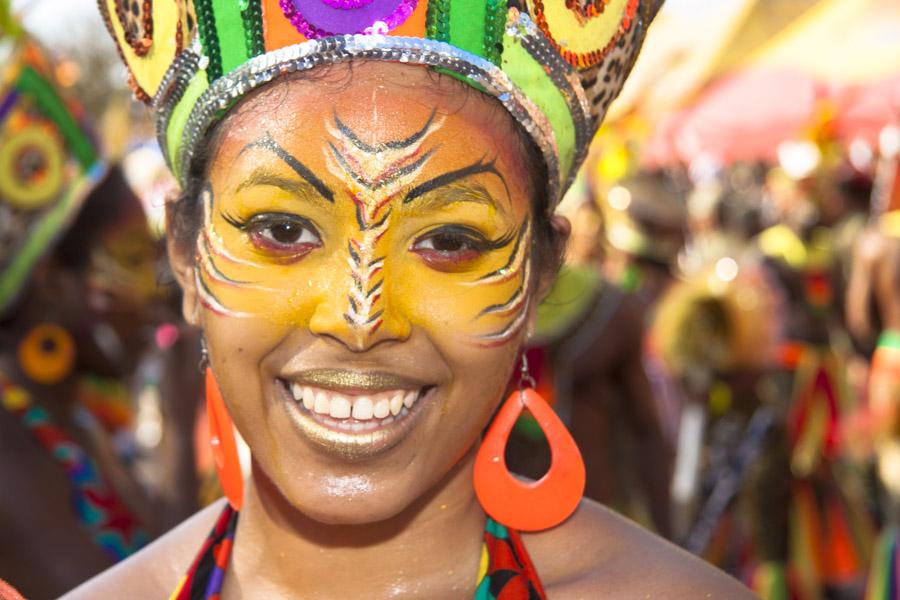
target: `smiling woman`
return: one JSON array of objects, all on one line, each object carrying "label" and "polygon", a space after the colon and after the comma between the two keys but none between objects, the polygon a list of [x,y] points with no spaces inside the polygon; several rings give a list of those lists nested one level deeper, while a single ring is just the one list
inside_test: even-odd
[{"label": "smiling woman", "polygon": [[[256,1],[194,0],[195,16],[179,1],[144,3],[144,18],[122,22],[119,1],[100,2],[130,68],[138,96],[152,99],[162,143],[185,194],[169,207],[170,257],[184,293],[184,314],[206,337],[210,367],[207,377],[214,446],[228,501],[201,513],[133,559],[75,592],[72,597],[157,597],[174,589],[173,598],[452,598],[685,597],[749,597],[737,584],[590,503],[581,501],[585,470],[570,435],[533,389],[515,390],[492,422],[534,318],[534,307],[553,279],[569,224],[551,214],[635,55],[656,3],[630,0],[568,4],[448,0],[275,0]],[[505,468],[502,449],[512,423],[525,406],[540,419],[553,452],[553,466],[539,482],[519,482]],[[236,476],[231,420],[252,450],[252,474],[246,483]],[[196,17],[200,45],[187,49]],[[167,28],[177,32],[172,38],[156,39]],[[212,529],[198,556],[198,540]]]}]

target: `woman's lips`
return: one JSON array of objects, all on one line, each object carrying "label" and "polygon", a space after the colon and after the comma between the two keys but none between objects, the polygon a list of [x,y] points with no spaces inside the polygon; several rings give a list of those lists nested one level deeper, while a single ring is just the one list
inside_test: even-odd
[{"label": "woman's lips", "polygon": [[[330,370],[313,372],[279,380],[288,414],[292,421],[309,440],[322,449],[350,459],[370,458],[395,446],[410,432],[434,386],[421,386],[405,378],[381,373],[369,374],[345,371]],[[333,384],[327,388],[313,383]],[[397,386],[386,388],[385,383]]]}]

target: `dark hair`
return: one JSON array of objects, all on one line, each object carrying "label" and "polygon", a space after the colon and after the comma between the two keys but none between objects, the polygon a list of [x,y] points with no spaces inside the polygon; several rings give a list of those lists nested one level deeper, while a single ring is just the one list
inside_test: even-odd
[{"label": "dark hair", "polygon": [[[435,71],[429,71],[433,77],[439,79],[445,78],[459,85],[468,92],[475,94],[502,109],[502,113],[512,124],[521,149],[525,155],[525,163],[530,177],[531,201],[533,216],[532,229],[533,249],[532,258],[539,272],[557,272],[562,263],[565,240],[553,226],[548,208],[547,185],[547,169],[541,152],[532,139],[516,121],[512,119],[497,101],[454,78]],[[202,219],[202,206],[198,200],[206,183],[209,165],[215,154],[222,125],[228,121],[228,116],[213,127],[191,162],[186,185],[181,194],[172,202],[169,234],[178,246],[184,249],[192,248],[198,234]],[[277,82],[269,85],[266,89],[298,79],[308,79],[312,77],[320,77],[328,70],[318,67],[319,74],[314,71],[298,72],[282,78]],[[255,95],[251,93],[232,109],[232,115],[239,111],[239,106]],[[352,75],[352,63],[348,63],[349,79]]]}]

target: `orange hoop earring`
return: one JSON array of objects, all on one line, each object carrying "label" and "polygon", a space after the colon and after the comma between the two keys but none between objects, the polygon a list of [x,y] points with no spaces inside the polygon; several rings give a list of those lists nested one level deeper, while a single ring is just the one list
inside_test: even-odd
[{"label": "orange hoop earring", "polygon": [[228,501],[235,510],[240,510],[242,506],[243,494],[243,476],[238,455],[233,423],[226,408],[214,375],[211,368],[207,367],[205,372],[207,417],[209,421],[209,440],[215,465],[223,490]]},{"label": "orange hoop earring", "polygon": [[[552,528],[565,520],[575,511],[583,496],[586,476],[584,462],[573,438],[555,412],[533,388],[535,383],[528,374],[526,362],[523,355],[522,375],[523,387],[510,395],[490,426],[477,455],[474,468],[474,487],[481,506],[495,521],[521,531],[537,531]],[[513,476],[506,467],[505,450],[509,435],[524,408],[529,410],[543,431],[551,451],[551,467],[539,481],[525,482]],[[524,387],[524,382],[528,382],[529,387]]]},{"label": "orange hoop earring", "polygon": [[59,383],[71,374],[74,367],[76,356],[75,343],[71,335],[62,327],[53,323],[43,323],[36,326],[25,335],[18,346],[18,361],[23,373],[31,380],[43,385],[53,385]]}]

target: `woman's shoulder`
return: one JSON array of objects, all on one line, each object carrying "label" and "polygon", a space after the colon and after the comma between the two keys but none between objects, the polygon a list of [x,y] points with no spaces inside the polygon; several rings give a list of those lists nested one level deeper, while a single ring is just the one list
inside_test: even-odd
[{"label": "woman's shoulder", "polygon": [[164,598],[169,596],[188,569],[224,507],[224,500],[220,500],[201,510],[139,552],[86,582],[65,596],[64,600],[103,598]]},{"label": "woman's shoulder", "polygon": [[691,599],[700,598],[738,600],[756,598],[753,594],[734,579],[708,564],[634,524],[610,510],[590,500],[584,500],[574,515],[562,525],[550,531],[523,535],[524,542],[550,597],[563,599],[588,597],[621,598],[662,597],[676,599]]}]

